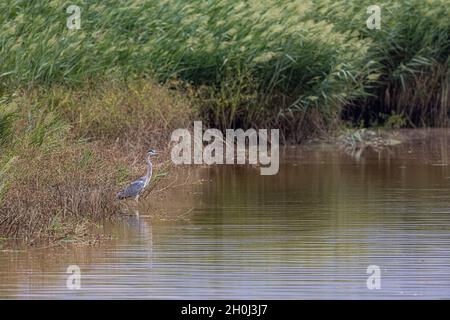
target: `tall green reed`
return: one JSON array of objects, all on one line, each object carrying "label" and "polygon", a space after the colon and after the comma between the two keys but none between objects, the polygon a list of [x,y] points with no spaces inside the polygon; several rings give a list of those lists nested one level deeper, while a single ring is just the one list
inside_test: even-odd
[{"label": "tall green reed", "polygon": [[[0,58],[0,86],[12,88],[22,85],[61,83],[75,85],[104,76],[125,79],[136,77],[151,77],[163,82],[174,79],[179,79],[195,88],[200,88],[199,97],[202,112],[211,125],[224,126],[292,125],[289,130],[301,130],[300,120],[312,112],[320,115],[325,119],[333,120],[340,116],[344,107],[357,105],[355,114],[389,113],[393,110],[406,113],[413,123],[419,109],[442,115],[448,106],[447,78],[449,45],[448,0],[407,0],[395,2],[384,0],[379,1],[382,11],[382,30],[368,30],[365,23],[369,1],[345,1],[317,0],[295,1],[280,0],[258,1],[219,0],[208,2],[200,0],[185,1],[179,0],[135,0],[124,2],[109,0],[96,3],[86,0],[77,1],[81,11],[81,30],[67,30],[66,25],[66,2],[61,0],[43,1],[4,0],[0,5]],[[438,83],[431,90],[425,83],[430,81]],[[428,92],[428,99],[422,99],[423,90]]]}]

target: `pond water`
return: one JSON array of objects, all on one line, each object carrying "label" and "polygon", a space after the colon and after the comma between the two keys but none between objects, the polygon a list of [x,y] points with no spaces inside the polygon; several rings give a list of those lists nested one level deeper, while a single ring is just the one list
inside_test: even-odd
[{"label": "pond water", "polygon": [[[0,298],[89,299],[96,298],[197,299],[270,299],[357,298],[361,299],[384,298],[450,298],[450,131],[439,130],[404,132],[409,142],[378,152],[368,148],[359,159],[331,145],[287,147],[282,150],[279,175],[260,177],[258,168],[239,166],[195,167],[191,169],[191,182],[177,187],[156,201],[141,205],[139,218],[133,216],[108,228],[114,239],[93,247],[62,247],[34,250],[0,251]],[[68,265],[79,265],[81,272],[81,290],[71,290],[66,287]],[[377,266],[380,270],[380,289],[368,290],[368,266]]]}]

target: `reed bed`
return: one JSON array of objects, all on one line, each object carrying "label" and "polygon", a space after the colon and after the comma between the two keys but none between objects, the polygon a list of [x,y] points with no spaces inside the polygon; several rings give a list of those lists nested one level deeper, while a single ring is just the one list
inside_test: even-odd
[{"label": "reed bed", "polygon": [[309,131],[307,119],[314,118],[325,127],[341,116],[344,109],[357,120],[362,117],[366,122],[382,120],[379,114],[403,114],[412,125],[439,125],[448,122],[448,69],[450,45],[449,0],[429,0],[377,1],[382,13],[380,30],[369,30],[366,26],[368,1],[342,1],[320,0],[290,1],[283,0],[255,1],[220,0],[216,1],[146,0],[92,2],[87,0],[77,3],[81,8],[81,30],[68,30],[65,26],[67,17],[65,1],[31,1],[5,0],[0,5],[0,44],[1,52],[0,79],[3,88],[19,85],[61,83],[78,85],[102,75],[126,79],[137,77],[150,77],[162,82],[177,79],[195,87],[202,114],[213,126],[222,127],[279,126],[292,141],[306,135],[298,131]]},{"label": "reed bed", "polygon": [[[370,95],[366,98],[357,101],[349,107],[351,116],[355,122],[362,120],[365,126],[383,124],[387,118],[385,115],[402,115],[407,126],[447,126],[449,121],[450,95],[450,65],[450,0],[414,0],[392,1],[384,0],[375,2],[366,0],[358,1],[313,0],[318,10],[313,16],[316,21],[327,21],[333,24],[335,30],[342,32],[353,30],[358,32],[362,38],[371,40],[367,58],[377,64],[377,71],[372,76],[378,81],[365,89]],[[381,28],[377,30],[370,30],[364,25],[368,15],[362,9],[376,3],[381,9]]]}]

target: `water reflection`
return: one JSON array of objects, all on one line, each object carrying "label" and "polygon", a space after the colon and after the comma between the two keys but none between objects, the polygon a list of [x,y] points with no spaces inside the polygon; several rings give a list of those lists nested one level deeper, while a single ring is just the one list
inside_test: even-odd
[{"label": "water reflection", "polygon": [[[449,205],[450,173],[448,167],[448,131],[411,131],[412,142],[378,153],[371,151],[365,152],[358,161],[330,146],[285,148],[279,174],[275,176],[260,176],[257,168],[224,166],[194,170],[191,184],[181,186],[160,200],[142,204],[139,217],[131,216],[126,222],[109,227],[116,240],[93,248],[56,248],[34,251],[0,253],[0,297],[9,298],[289,298],[450,298],[450,212]],[[82,271],[82,289],[76,292],[66,289],[66,267],[71,264],[78,264]],[[381,290],[368,290],[366,286],[368,265],[378,265],[381,269]]]}]

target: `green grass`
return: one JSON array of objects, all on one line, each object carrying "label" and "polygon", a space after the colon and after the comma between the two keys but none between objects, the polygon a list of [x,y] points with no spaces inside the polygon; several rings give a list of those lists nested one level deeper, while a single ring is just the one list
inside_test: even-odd
[{"label": "green grass", "polygon": [[358,101],[356,108],[352,108],[353,116],[359,115],[365,120],[366,125],[377,124],[392,113],[403,114],[409,125],[418,126],[448,126],[450,102],[450,73],[449,69],[450,57],[450,0],[413,0],[393,1],[383,0],[375,2],[381,7],[381,30],[370,30],[365,27],[365,21],[368,15],[361,9],[375,3],[369,0],[357,1],[346,1],[314,0],[318,9],[314,17],[317,21],[325,20],[334,25],[334,31],[358,30],[362,38],[371,40],[367,58],[373,60],[377,66],[378,81],[375,85],[365,88],[371,94],[370,98]]},{"label": "green grass", "polygon": [[57,84],[79,85],[99,77],[112,77],[125,80],[136,77],[150,77],[162,82],[178,79],[198,90],[197,94],[203,116],[215,127],[279,126],[286,134],[296,135],[306,116],[312,113],[329,120],[340,116],[344,108],[357,105],[349,114],[364,117],[370,122],[381,113],[404,113],[413,124],[439,124],[438,118],[447,117],[448,102],[449,10],[449,0],[406,0],[395,2],[384,0],[378,2],[382,9],[382,30],[367,30],[365,23],[369,1],[318,0],[296,1],[280,0],[243,2],[235,0],[205,1],[157,0],[106,1],[96,4],[86,0],[76,2],[81,8],[81,30],[66,30],[66,1],[33,1],[5,0],[0,5],[0,46],[1,50],[0,81],[3,91],[22,85],[37,84]]},{"label": "green grass", "polygon": [[314,22],[307,14],[313,9],[311,2],[269,1],[265,2],[251,1],[246,4],[231,0],[208,2],[197,0],[186,3],[182,1],[133,1],[129,2],[103,1],[101,5],[93,5],[88,1],[77,2],[82,9],[82,30],[66,30],[65,1],[50,1],[51,5],[38,1],[17,1],[7,0],[0,5],[1,17],[0,45],[4,59],[0,67],[0,80],[6,88],[20,85],[61,83],[76,85],[101,76],[127,79],[138,76],[147,76],[163,81],[178,79],[200,89],[202,111],[211,124],[223,127],[275,124],[278,119],[312,108],[320,108],[324,115],[334,116],[339,107],[354,98],[364,94],[363,81],[370,74],[365,58],[369,42],[350,33],[334,32],[330,23]]}]

